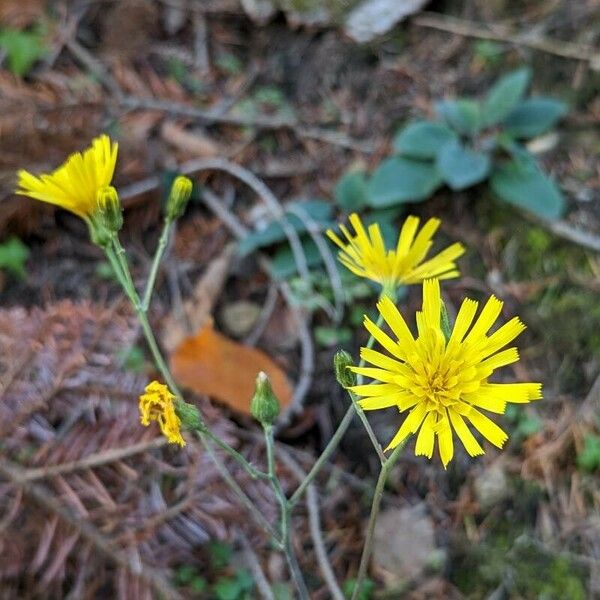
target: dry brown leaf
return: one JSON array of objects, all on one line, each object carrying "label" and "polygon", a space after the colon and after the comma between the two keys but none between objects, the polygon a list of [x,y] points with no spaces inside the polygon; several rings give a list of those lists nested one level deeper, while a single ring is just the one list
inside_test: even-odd
[{"label": "dry brown leaf", "polygon": [[198,334],[183,341],[171,357],[171,367],[174,377],[183,385],[200,394],[208,395],[226,404],[233,409],[246,414],[250,414],[250,402],[254,392],[255,379],[259,371],[264,371],[269,377],[283,410],[291,403],[293,391],[285,374],[275,362],[261,351],[232,341],[213,329],[212,324],[207,324]]}]

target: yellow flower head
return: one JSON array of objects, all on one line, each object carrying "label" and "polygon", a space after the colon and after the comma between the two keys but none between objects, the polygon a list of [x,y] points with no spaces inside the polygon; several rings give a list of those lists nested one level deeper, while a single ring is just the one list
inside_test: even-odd
[{"label": "yellow flower head", "polygon": [[117,158],[118,144],[111,141],[107,135],[102,135],[92,141],[92,146],[81,153],[74,153],[59,167],[51,173],[36,176],[23,169],[18,172],[18,185],[17,194],[29,196],[41,201],[56,205],[74,213],[84,219],[89,220],[97,212],[97,197],[100,190],[110,185],[113,175]]},{"label": "yellow flower head", "polygon": [[496,369],[518,361],[519,357],[516,347],[500,350],[517,337],[526,327],[516,316],[491,334],[490,330],[500,314],[503,303],[492,295],[475,320],[478,302],[468,299],[464,300],[447,340],[441,324],[442,304],[438,279],[423,282],[423,308],[416,315],[418,335],[415,339],[394,303],[386,296],[378,304],[378,310],[395,337],[390,337],[366,317],[365,327],[389,354],[366,348],[361,348],[361,357],[374,367],[354,367],[355,372],[381,383],[355,386],[351,390],[363,398],[359,402],[363,409],[370,410],[397,406],[400,412],[409,412],[387,449],[393,448],[418,431],[415,454],[432,457],[436,435],[442,462],[445,468],[453,456],[453,429],[471,456],[482,455],[484,451],[469,428],[467,422],[493,445],[501,448],[507,439],[506,433],[480,410],[503,415],[507,402],[525,403],[542,398],[541,383],[490,383],[489,378]]},{"label": "yellow flower head", "polygon": [[384,287],[395,289],[397,286],[418,283],[427,278],[436,277],[440,279],[454,278],[460,274],[454,261],[466,251],[460,242],[453,244],[432,258],[424,260],[433,243],[432,238],[440,224],[440,219],[430,218],[417,234],[420,218],[410,215],[403,224],[395,250],[386,250],[379,225],[375,223],[370,225],[367,231],[356,213],[350,215],[350,221],[356,233],[352,235],[344,225],[339,225],[347,241],[345,244],[331,229],[327,231],[328,237],[340,248],[339,257],[340,262],[356,275],[367,278],[379,283]]},{"label": "yellow flower head", "polygon": [[183,447],[185,443],[180,431],[181,422],[175,411],[174,403],[175,397],[164,384],[162,384],[157,381],[154,381],[146,386],[144,395],[140,396],[139,404],[140,418],[142,425],[148,426],[151,421],[157,421],[162,432],[169,442],[178,444]]}]

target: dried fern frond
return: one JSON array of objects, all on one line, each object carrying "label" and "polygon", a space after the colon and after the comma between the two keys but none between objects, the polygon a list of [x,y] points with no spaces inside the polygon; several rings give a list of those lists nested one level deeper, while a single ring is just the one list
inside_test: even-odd
[{"label": "dried fern frond", "polygon": [[[101,589],[104,596],[131,600],[154,597],[159,593],[175,599],[177,592],[170,582],[172,567],[197,562],[197,547],[212,538],[231,538],[240,527],[249,529],[236,501],[197,442],[191,439],[183,452],[166,447],[156,431],[139,426],[137,399],[147,378],[121,370],[116,355],[134,341],[135,331],[131,317],[93,304],[64,301],[43,310],[0,310],[0,588],[5,597],[94,598]],[[276,517],[276,509],[265,482],[254,482],[230,464],[233,474],[268,519]],[[234,428],[222,418],[218,410],[207,403],[202,409],[218,435],[235,445]]]}]

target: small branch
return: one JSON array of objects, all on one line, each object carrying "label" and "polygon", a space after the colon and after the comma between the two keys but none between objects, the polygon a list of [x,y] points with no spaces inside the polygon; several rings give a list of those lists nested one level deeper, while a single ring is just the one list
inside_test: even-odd
[{"label": "small branch", "polygon": [[105,451],[92,454],[80,460],[40,468],[28,469],[24,470],[21,475],[22,481],[33,481],[85,469],[92,468],[118,461],[149,450],[162,447],[168,443],[164,436],[147,441],[120,448],[116,448]]},{"label": "small branch", "polygon": [[376,147],[374,142],[354,140],[341,132],[306,126],[295,119],[284,117],[258,116],[249,117],[227,114],[221,110],[201,109],[182,103],[152,98],[141,98],[133,96],[121,96],[116,98],[121,107],[131,110],[154,110],[163,111],[168,114],[190,117],[209,124],[219,123],[247,127],[253,127],[265,130],[290,129],[300,138],[307,139],[314,139],[363,153],[371,154],[375,152]]},{"label": "small branch", "polygon": [[588,231],[578,228],[563,220],[556,220],[554,221],[535,216],[525,211],[520,211],[526,218],[536,224],[548,230],[552,233],[569,241],[585,248],[596,252],[600,252],[600,237]]},{"label": "small branch", "polygon": [[347,411],[334,434],[325,448],[312,467],[309,473],[304,478],[299,486],[288,501],[292,507],[298,502],[307,488],[312,482],[321,469],[335,450],[349,426],[355,414],[354,407],[350,406]]},{"label": "small branch", "polygon": [[389,457],[383,464],[377,481],[367,529],[367,532],[355,585],[351,600],[355,600],[359,597],[360,589],[366,574],[372,550],[376,520],[378,516],[383,495],[384,487],[391,469],[397,460],[405,444],[406,443],[402,443],[397,446]]},{"label": "small branch", "polygon": [[425,12],[411,19],[411,23],[421,27],[431,28],[463,36],[509,43],[527,47],[566,58],[588,62],[595,71],[599,68],[600,56],[593,48],[562,40],[556,40],[538,35],[534,37],[530,34],[512,32],[507,28],[494,24],[492,29],[486,25],[446,15],[442,16],[436,13]]},{"label": "small branch", "polygon": [[23,490],[25,494],[73,528],[79,535],[92,545],[95,549],[134,576],[139,578],[154,589],[159,596],[176,600],[181,600],[181,595],[159,574],[155,568],[150,569],[138,561],[131,558],[89,522],[79,515],[75,514],[62,503],[48,490],[44,486],[26,480],[25,475],[20,468],[6,460],[0,460],[0,473]]},{"label": "small branch", "polygon": [[202,434],[198,434],[208,454],[222,477],[237,496],[244,506],[254,518],[256,522],[275,543],[280,544],[279,537],[262,514],[233,478],[225,466],[216,455],[210,443],[206,440]]},{"label": "small branch", "polygon": [[[309,515],[309,524],[311,536],[317,557],[319,568],[327,585],[333,600],[344,600],[345,597],[339,586],[328,557],[324,541],[320,520],[320,515],[317,492],[313,484],[309,484],[307,488],[307,507]],[[287,452],[280,452],[281,459],[295,475],[299,481],[305,481],[307,477],[305,472]]]}]

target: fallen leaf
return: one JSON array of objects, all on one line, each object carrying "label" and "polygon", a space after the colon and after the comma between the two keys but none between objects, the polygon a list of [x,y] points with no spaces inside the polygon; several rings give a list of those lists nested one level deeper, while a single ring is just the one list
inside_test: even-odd
[{"label": "fallen leaf", "polygon": [[250,402],[253,395],[256,375],[263,370],[270,378],[273,389],[279,400],[283,411],[291,403],[293,391],[285,374],[280,367],[262,351],[232,341],[213,329],[212,323],[208,323],[195,335],[184,340],[172,354],[170,364],[172,372],[177,382],[197,393],[210,396],[226,404],[233,409],[244,414],[250,414]]}]

